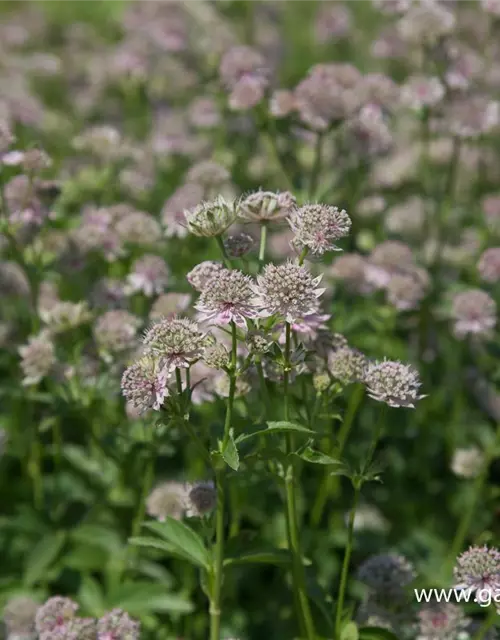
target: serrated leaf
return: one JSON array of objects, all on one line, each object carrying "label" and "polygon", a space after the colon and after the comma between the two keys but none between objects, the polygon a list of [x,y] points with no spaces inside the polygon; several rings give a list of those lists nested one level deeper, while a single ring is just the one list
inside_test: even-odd
[{"label": "serrated leaf", "polygon": [[310,463],[326,465],[342,465],[341,461],[330,456],[320,451],[315,450],[310,447],[307,447],[301,451],[300,451],[295,454],[303,460]]},{"label": "serrated leaf", "polygon": [[188,526],[184,523],[167,516],[165,522],[147,522],[142,525],[157,534],[170,545],[176,553],[193,563],[208,570],[210,563],[210,556],[200,536]]},{"label": "serrated leaf", "polygon": [[231,428],[228,441],[225,447],[221,448],[221,454],[224,460],[233,470],[237,471],[240,465],[239,456],[233,434],[233,430]]},{"label": "serrated leaf", "polygon": [[143,581],[120,585],[110,596],[108,600],[108,607],[113,608],[119,608],[125,610],[132,615],[141,616],[148,612],[185,613],[190,613],[194,608],[191,602],[181,595],[166,592],[165,584],[153,584]]},{"label": "serrated leaf", "polygon": [[58,532],[49,534],[43,537],[34,547],[28,557],[26,562],[24,576],[25,585],[32,586],[45,576],[48,569],[52,566],[62,550],[66,540],[66,534],[63,530]]},{"label": "serrated leaf", "polygon": [[361,627],[359,630],[359,640],[398,640],[397,636],[386,628],[376,627]]},{"label": "serrated leaf", "polygon": [[358,640],[359,636],[358,627],[353,621],[349,622],[342,628],[340,636],[340,640]]}]

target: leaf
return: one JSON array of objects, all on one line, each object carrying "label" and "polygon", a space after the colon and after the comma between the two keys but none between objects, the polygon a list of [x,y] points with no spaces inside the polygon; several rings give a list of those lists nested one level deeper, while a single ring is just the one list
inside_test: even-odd
[{"label": "leaf", "polygon": [[387,629],[379,627],[361,627],[359,630],[359,640],[398,640],[398,637],[392,632]]},{"label": "leaf", "polygon": [[191,602],[181,595],[167,592],[164,584],[154,584],[142,581],[120,585],[111,595],[108,601],[108,607],[123,609],[133,616],[141,616],[148,612],[185,613],[190,613],[194,608]]},{"label": "leaf", "polygon": [[176,553],[193,563],[208,570],[210,563],[210,559],[209,554],[200,536],[184,523],[167,516],[165,522],[147,522],[142,525],[156,533],[171,546]]},{"label": "leaf", "polygon": [[358,628],[356,624],[351,621],[346,624],[342,629],[340,636],[340,640],[358,640],[359,638]]},{"label": "leaf", "polygon": [[295,454],[303,460],[310,463],[325,465],[342,465],[341,461],[321,452],[322,451],[315,450],[308,446],[304,450],[300,451]]},{"label": "leaf", "polygon": [[237,471],[240,465],[239,457],[234,438],[233,433],[233,429],[231,429],[229,435],[229,439],[225,447],[221,448],[221,454],[226,463],[234,470]]},{"label": "leaf", "polygon": [[78,596],[78,599],[89,614],[96,617],[100,617],[106,609],[106,604],[101,587],[98,581],[90,576],[83,576]]},{"label": "leaf", "polygon": [[279,421],[275,422],[267,422],[268,428],[256,431],[252,433],[240,435],[236,440],[237,443],[245,441],[251,438],[282,432],[292,432],[317,435],[317,433],[299,424],[283,421]]},{"label": "leaf", "polygon": [[232,566],[242,564],[266,564],[281,565],[291,563],[291,556],[288,550],[284,549],[271,549],[269,550],[258,550],[248,553],[231,557],[226,557],[224,560],[224,566]]},{"label": "leaf", "polygon": [[48,569],[52,566],[62,550],[66,540],[66,534],[63,530],[58,532],[48,534],[39,541],[32,550],[27,559],[24,575],[24,581],[26,585],[32,586],[44,577]]},{"label": "leaf", "polygon": [[122,546],[122,542],[119,535],[114,531],[107,527],[89,524],[85,524],[80,526],[71,533],[71,538],[80,544],[84,543],[90,546],[98,547],[110,553],[114,553],[116,549]]}]

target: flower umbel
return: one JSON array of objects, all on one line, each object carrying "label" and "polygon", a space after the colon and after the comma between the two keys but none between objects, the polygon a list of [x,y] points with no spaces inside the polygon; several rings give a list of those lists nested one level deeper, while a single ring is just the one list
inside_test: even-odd
[{"label": "flower umbel", "polygon": [[244,274],[240,271],[224,269],[206,283],[195,307],[199,312],[200,321],[218,325],[226,325],[233,321],[237,326],[245,328],[247,319],[258,317],[257,306],[253,298],[252,278]]},{"label": "flower umbel", "polygon": [[317,300],[326,289],[318,288],[322,276],[314,277],[308,268],[290,260],[281,265],[268,264],[265,268],[263,273],[257,277],[257,285],[254,289],[256,295],[255,302],[265,318],[276,314],[288,322],[293,322],[317,311]]},{"label": "flower umbel", "polygon": [[473,591],[488,592],[493,595],[497,594],[500,589],[500,553],[497,549],[489,548],[486,545],[482,547],[472,546],[458,557],[454,569],[455,589],[467,589]]},{"label": "flower umbel", "polygon": [[192,209],[184,211],[184,214],[188,230],[194,235],[198,236],[211,237],[219,236],[231,226],[236,218],[237,203],[234,201],[228,201],[223,196],[219,196],[211,202],[203,202]]},{"label": "flower umbel", "polygon": [[415,408],[415,402],[426,396],[419,394],[419,389],[421,385],[417,372],[410,366],[397,361],[385,361],[373,364],[369,366],[364,377],[364,382],[367,387],[369,396],[375,400],[385,403],[392,407],[404,407]]},{"label": "flower umbel", "polygon": [[341,250],[334,242],[348,234],[352,223],[346,211],[333,206],[318,204],[308,204],[292,211],[288,219],[289,224],[295,235],[295,239],[298,244],[309,248],[313,254],[322,255],[327,251],[337,251]]},{"label": "flower umbel", "polygon": [[149,352],[153,353],[159,360],[161,368],[172,370],[177,367],[189,367],[192,362],[200,357],[205,346],[205,335],[196,323],[189,319],[176,317],[171,319],[164,319],[152,325],[145,333],[143,342]]},{"label": "flower umbel", "polygon": [[159,410],[168,394],[168,388],[169,372],[165,369],[160,368],[158,363],[152,356],[145,356],[126,369],[122,376],[121,385],[122,393],[133,406],[139,410],[139,413],[143,413],[150,409]]}]

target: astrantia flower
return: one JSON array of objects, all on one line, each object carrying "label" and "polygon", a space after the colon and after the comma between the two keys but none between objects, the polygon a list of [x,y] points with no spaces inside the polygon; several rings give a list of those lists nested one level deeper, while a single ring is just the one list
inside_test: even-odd
[{"label": "astrantia flower", "polygon": [[189,319],[176,317],[171,319],[164,319],[152,325],[145,333],[143,342],[149,351],[159,358],[161,367],[171,370],[177,367],[189,367],[192,362],[200,357],[206,344],[205,335],[200,329],[198,324]]},{"label": "astrantia flower", "polygon": [[477,268],[480,275],[483,280],[490,283],[495,283],[500,281],[500,247],[496,247],[485,250],[480,257]]},{"label": "astrantia flower", "polygon": [[215,237],[221,235],[228,228],[232,225],[236,218],[236,211],[237,203],[234,201],[228,201],[223,196],[219,196],[211,202],[203,202],[195,207],[184,212],[187,228],[194,236]]},{"label": "astrantia flower", "polygon": [[454,321],[454,331],[457,337],[462,338],[467,335],[487,336],[496,325],[496,315],[497,313],[495,301],[486,292],[479,289],[471,289],[459,293],[455,295],[452,301],[452,307],[451,314]]},{"label": "astrantia flower", "polygon": [[454,451],[451,463],[451,468],[454,474],[460,477],[467,478],[474,478],[479,474],[484,464],[485,460],[483,452],[477,447],[472,447],[466,448],[459,448]]},{"label": "astrantia flower", "polygon": [[407,106],[415,110],[419,110],[425,107],[429,107],[434,106],[441,101],[445,94],[445,89],[438,77],[412,76],[403,87],[401,93],[401,101]]},{"label": "astrantia flower", "polygon": [[240,271],[225,269],[206,282],[199,299],[195,307],[199,312],[200,321],[218,325],[225,325],[235,321],[236,326],[245,327],[247,318],[254,318],[258,316],[257,304],[253,298],[253,292],[252,279]]},{"label": "astrantia flower", "polygon": [[145,255],[134,262],[131,272],[128,276],[127,281],[127,293],[143,292],[145,296],[151,297],[164,291],[168,282],[169,274],[169,270],[165,262],[161,257],[154,255]]},{"label": "astrantia flower", "polygon": [[241,233],[236,235],[230,236],[224,240],[224,245],[227,255],[231,258],[239,258],[244,256],[251,251],[255,243],[253,237],[246,233]]},{"label": "astrantia flower", "polygon": [[214,188],[219,188],[230,180],[231,176],[230,172],[223,166],[211,160],[203,160],[193,165],[188,171],[185,177],[185,183],[200,185],[203,189],[205,193]]},{"label": "astrantia flower", "polygon": [[185,219],[184,212],[196,206],[204,198],[204,190],[201,185],[188,183],[181,186],[165,201],[161,214],[163,224],[166,229],[164,234],[168,237],[177,237],[182,238],[186,236],[188,232]]},{"label": "astrantia flower", "polygon": [[342,282],[348,290],[358,293],[366,293],[373,289],[373,286],[368,283],[365,276],[367,265],[367,261],[362,255],[355,253],[346,253],[337,257],[330,267],[328,274],[335,280]]},{"label": "astrantia flower", "polygon": [[288,192],[277,193],[260,190],[250,194],[239,202],[237,212],[239,217],[250,222],[255,222],[266,223],[281,220],[289,216],[296,206],[296,201],[294,196]]},{"label": "astrantia flower", "polygon": [[186,509],[187,491],[185,484],[179,482],[172,481],[165,482],[155,487],[147,498],[146,505],[147,513],[161,522],[165,521],[167,516],[179,520],[183,517]]},{"label": "astrantia flower", "polygon": [[167,369],[160,367],[158,361],[150,356],[144,356],[139,360],[124,371],[121,381],[121,385],[122,393],[132,405],[142,413],[150,409],[159,410],[168,394],[168,385],[170,373]]},{"label": "astrantia flower", "polygon": [[289,217],[288,221],[298,243],[309,248],[313,254],[322,255],[327,251],[337,251],[341,249],[334,244],[337,240],[348,235],[352,223],[346,211],[333,206],[318,204],[308,204],[292,211]]},{"label": "astrantia flower", "polygon": [[203,261],[197,265],[187,274],[186,278],[193,288],[200,292],[202,291],[206,284],[211,278],[216,276],[221,272],[225,270],[225,267],[220,262],[214,261]]},{"label": "astrantia flower", "polygon": [[397,361],[385,361],[373,364],[368,367],[364,378],[364,382],[367,387],[369,396],[375,400],[385,403],[393,407],[404,407],[415,408],[414,403],[425,396],[419,394],[419,389],[421,385],[417,372],[410,366]]},{"label": "astrantia flower", "polygon": [[31,337],[26,345],[19,347],[19,352],[21,356],[21,366],[24,376],[22,383],[25,386],[37,384],[43,378],[51,372],[56,362],[55,348],[47,331],[43,331],[39,334]]},{"label": "astrantia flower", "polygon": [[380,554],[370,557],[359,567],[358,574],[358,579],[369,587],[373,591],[376,596],[381,596],[386,600],[396,599],[404,593],[404,589],[414,580],[416,575],[413,566],[404,556],[397,554],[390,553],[388,554]]},{"label": "astrantia flower", "polygon": [[86,301],[75,303],[67,301],[57,301],[51,306],[40,311],[40,316],[44,323],[48,325],[51,332],[55,332],[62,331],[76,327],[89,321],[91,317]]},{"label": "astrantia flower", "polygon": [[406,42],[421,46],[428,44],[433,44],[441,37],[451,32],[455,25],[456,21],[454,13],[441,4],[430,2],[423,3],[413,3],[409,9],[398,23],[398,30],[400,35]]},{"label": "astrantia flower", "polygon": [[189,518],[194,516],[201,517],[211,512],[215,509],[217,501],[217,492],[213,482],[200,482],[190,486],[187,497],[187,504],[188,506],[186,514]]},{"label": "astrantia flower", "polygon": [[328,367],[332,376],[344,384],[348,384],[354,382],[362,380],[366,371],[368,365],[368,361],[365,355],[361,352],[347,346],[332,351],[328,358]]},{"label": "astrantia flower", "polygon": [[138,211],[126,214],[116,223],[116,234],[122,243],[138,246],[148,246],[153,245],[161,239],[161,227],[154,217],[147,213]]},{"label": "astrantia flower", "polygon": [[134,348],[137,344],[137,333],[140,323],[139,318],[123,310],[111,310],[99,317],[95,323],[93,331],[95,339],[100,351],[105,359],[111,359],[115,356],[121,354]]},{"label": "astrantia flower", "polygon": [[386,287],[394,274],[403,271],[414,268],[413,254],[411,248],[407,245],[401,242],[395,241],[385,241],[374,248],[367,260],[365,268],[365,276],[367,283],[378,289]]},{"label": "astrantia flower", "polygon": [[386,288],[387,300],[391,304],[399,311],[405,311],[414,309],[418,307],[421,301],[425,296],[430,282],[430,279],[426,271],[422,269],[415,269],[406,273],[394,274],[391,278]]},{"label": "astrantia flower", "polygon": [[140,634],[140,623],[134,620],[124,611],[120,609],[113,609],[111,612],[107,613],[98,621],[97,628],[97,640],[139,640]]},{"label": "astrantia flower", "polygon": [[211,368],[216,369],[223,369],[227,367],[230,362],[230,358],[229,353],[223,344],[217,343],[208,347],[207,347],[203,355],[203,360],[206,365]]},{"label": "astrantia flower", "polygon": [[483,595],[487,592],[494,596],[500,592],[500,552],[496,549],[485,546],[481,547],[471,547],[457,558],[454,570],[455,589],[465,589],[473,592],[477,591]]},{"label": "astrantia flower", "polygon": [[[465,631],[469,621],[461,607],[452,603],[435,603],[425,605],[418,613],[418,631],[417,640],[455,640],[461,636]],[[467,634],[463,637],[470,637]]]},{"label": "astrantia flower", "polygon": [[317,308],[317,300],[325,290],[318,287],[322,276],[314,277],[307,268],[289,260],[281,265],[268,264],[261,275],[257,276],[257,286],[253,286],[256,296],[255,302],[264,317],[277,315],[289,322],[293,322],[315,312]]},{"label": "astrantia flower", "polygon": [[35,624],[37,632],[42,635],[48,632],[56,632],[61,628],[65,630],[71,620],[75,617],[75,613],[79,607],[75,602],[68,598],[56,596],[48,600],[38,609],[35,620]]}]

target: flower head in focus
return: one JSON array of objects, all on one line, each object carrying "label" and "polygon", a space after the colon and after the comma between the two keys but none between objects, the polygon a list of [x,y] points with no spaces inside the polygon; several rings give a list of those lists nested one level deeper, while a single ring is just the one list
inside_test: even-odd
[{"label": "flower head in focus", "polygon": [[500,588],[500,552],[494,548],[488,548],[486,545],[482,547],[472,546],[458,557],[454,569],[455,589],[466,589],[472,592],[476,591],[485,593],[488,592],[493,596],[499,592]]},{"label": "flower head in focus", "polygon": [[257,284],[254,289],[256,295],[255,302],[264,317],[276,315],[288,322],[299,320],[317,310],[317,300],[325,290],[318,287],[322,277],[313,277],[308,268],[290,260],[281,265],[268,264],[257,278]]},{"label": "flower head in focus", "polygon": [[347,384],[363,380],[368,364],[368,360],[362,352],[347,346],[332,351],[328,358],[328,369],[332,376],[343,384]]},{"label": "flower head in focus", "polygon": [[279,221],[288,217],[296,207],[296,199],[290,192],[271,192],[259,190],[250,194],[239,201],[237,213],[239,217],[246,221],[251,222],[266,223]]},{"label": "flower head in focus", "polygon": [[203,202],[195,207],[184,212],[186,222],[188,230],[194,235],[208,237],[216,237],[221,235],[232,225],[236,218],[237,204],[235,201],[228,201],[223,196],[219,195],[216,199],[210,202]]},{"label": "flower head in focus", "polygon": [[144,413],[149,410],[159,410],[165,399],[168,395],[168,384],[170,376],[170,372],[166,369],[160,367],[157,360],[150,356],[143,356],[142,358],[127,368],[122,375],[121,384],[122,394],[140,414]]},{"label": "flower head in focus", "polygon": [[173,318],[160,320],[149,327],[144,336],[143,342],[149,352],[155,355],[159,360],[161,368],[172,370],[177,367],[187,368],[201,356],[206,344],[205,333],[201,331],[197,323],[187,318]]},{"label": "flower head in focus", "polygon": [[220,262],[214,261],[203,261],[194,267],[187,275],[187,279],[191,286],[199,292],[201,292],[207,283],[211,278],[215,277],[221,272],[225,270],[225,267]]},{"label": "flower head in focus", "polygon": [[337,251],[341,249],[334,243],[339,239],[348,235],[352,223],[346,211],[333,206],[318,204],[309,204],[293,210],[288,219],[291,228],[295,235],[295,240],[300,246],[307,247],[314,255],[322,255],[327,251]]},{"label": "flower head in focus", "polygon": [[410,366],[397,361],[386,361],[369,365],[364,376],[364,382],[367,388],[369,397],[381,402],[384,402],[392,407],[404,407],[415,408],[415,402],[426,396],[419,394],[420,383],[418,373]]},{"label": "flower head in focus", "polygon": [[199,311],[199,321],[217,325],[226,325],[233,321],[239,327],[245,328],[247,324],[247,319],[252,319],[258,317],[257,305],[253,298],[253,292],[252,279],[240,271],[224,269],[206,282],[195,308]]}]

